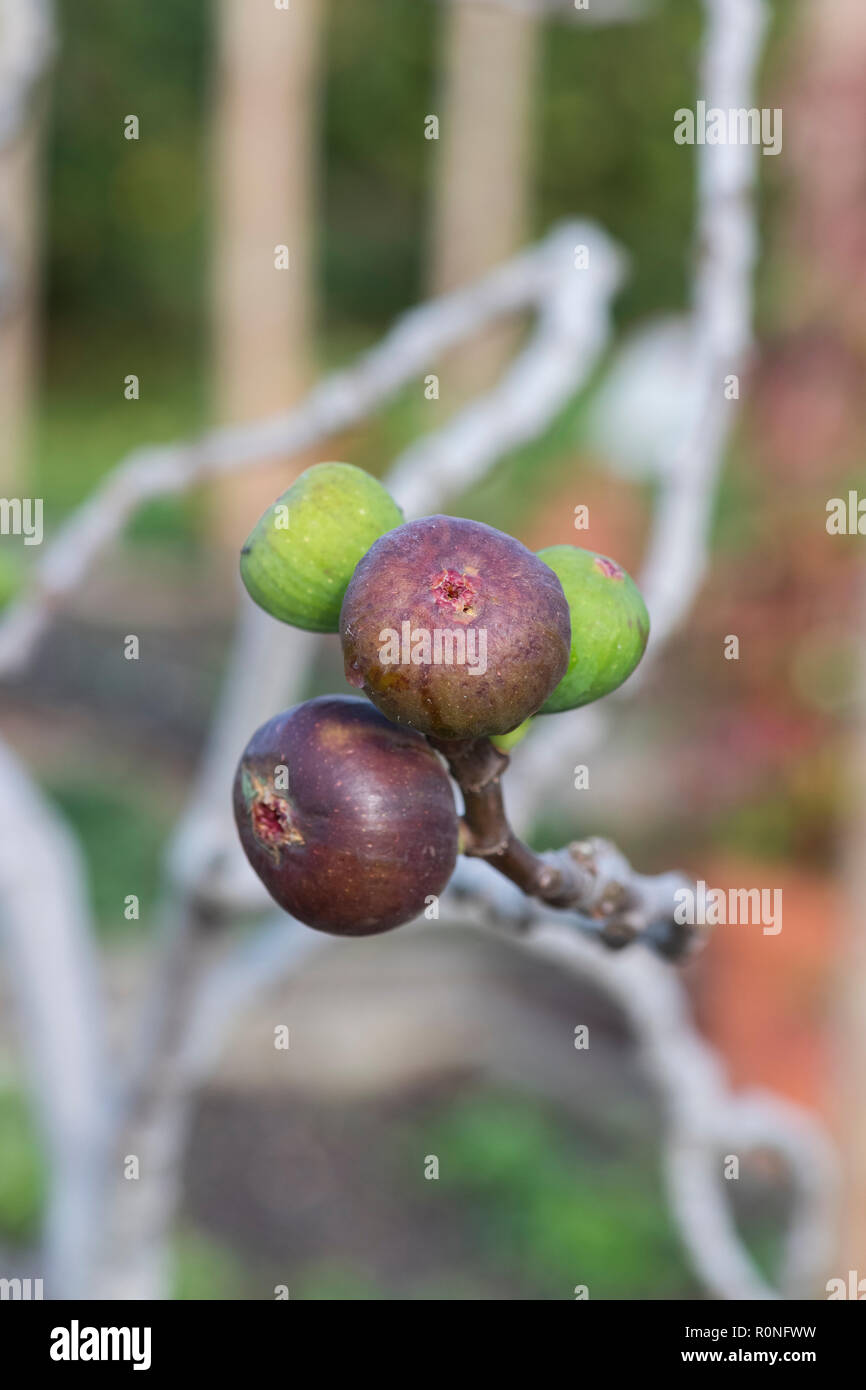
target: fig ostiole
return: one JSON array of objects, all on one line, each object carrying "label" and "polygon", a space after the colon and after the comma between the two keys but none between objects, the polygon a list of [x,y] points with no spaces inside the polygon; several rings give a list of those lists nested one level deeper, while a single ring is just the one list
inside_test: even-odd
[{"label": "fig ostiole", "polygon": [[541,550],[538,555],[558,576],[569,606],[571,623],[571,640],[567,671],[540,708],[542,714],[556,713],[582,706],[601,698],[618,688],[631,674],[642,658],[648,641],[650,621],[640,590],[624,569],[608,557],[570,545],[558,545]]},{"label": "fig ostiole", "polygon": [[240,569],[244,585],[255,602],[275,618],[300,628],[321,632],[336,632],[344,593],[357,563],[377,538],[403,522],[403,514],[384,487],[366,471],[342,462],[324,462],[310,467],[265,511],[242,549]]},{"label": "fig ostiole", "polygon": [[451,781],[437,755],[422,736],[388,721],[363,698],[324,695],[275,716],[252,736],[241,758],[234,784],[234,811],[241,842],[253,868],[277,904],[306,925],[335,935],[362,936],[388,931],[420,915],[447,885],[457,859],[458,821]]},{"label": "fig ostiole", "polygon": [[433,516],[397,527],[376,541],[359,562],[347,588],[340,615],[340,630],[347,682],[364,693],[389,719],[442,740],[509,734],[540,708],[567,670],[571,627],[568,605],[557,575],[517,540],[482,523],[446,516]]}]

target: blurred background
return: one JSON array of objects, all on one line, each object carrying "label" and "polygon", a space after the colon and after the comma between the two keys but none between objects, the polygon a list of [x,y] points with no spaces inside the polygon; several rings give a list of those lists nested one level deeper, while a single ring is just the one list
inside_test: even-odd
[{"label": "blurred background", "polygon": [[[610,347],[542,435],[512,451],[449,508],[512,532],[533,548],[570,541],[611,555],[639,575],[659,485],[621,440],[605,398],[624,341],[689,311],[695,238],[696,152],[673,142],[673,111],[694,105],[705,10],[698,0],[574,7],[443,0],[293,1],[287,14],[267,0],[175,0],[143,6],[60,0],[54,51],[0,153],[0,428],[3,495],[44,498],[46,541],[128,451],[287,408],[329,370],[349,363],[415,303],[468,283],[575,215],[595,220],[628,256]],[[865,818],[855,768],[862,689],[862,536],[827,534],[826,502],[862,485],[866,274],[866,26],[859,4],[771,2],[754,104],[785,110],[782,156],[759,157],[753,354],[743,366],[743,396],[712,505],[709,566],[695,601],[638,695],[616,710],[613,735],[587,759],[567,743],[558,787],[531,830],[539,849],[592,833],[609,835],[644,873],[679,867],[712,885],[783,889],[783,932],[721,927],[682,975],[701,1033],[717,1050],[734,1086],[764,1086],[815,1114],[834,1136],[846,1168],[863,1152],[866,1116],[857,1002],[866,983],[862,929],[850,907]],[[664,1118],[619,1008],[588,982],[453,920],[363,943],[337,943],[243,1014],[194,1105],[171,1233],[171,1297],[193,1299],[274,1297],[341,1299],[556,1299],[585,1283],[593,1298],[700,1298],[708,1295],[683,1251],[665,1195],[659,1153]],[[160,920],[163,860],[206,741],[237,612],[236,552],[262,509],[309,462],[341,457],[382,476],[399,453],[493,383],[529,330],[522,318],[472,340],[441,362],[438,400],[413,381],[361,426],[311,451],[142,508],[0,695],[3,735],[71,826],[84,851],[114,1047],[127,1043]],[[49,1176],[8,971],[0,985],[0,1271],[34,1270]],[[741,1238],[769,1279],[793,1199],[783,1164],[760,1151],[744,1159],[732,1198]],[[844,1195],[846,1243],[831,1273],[866,1272],[866,1197],[853,1179]],[[40,549],[0,537],[0,593],[7,604],[26,588]],[[336,638],[318,647],[307,693],[343,688]],[[283,1057],[271,1044],[274,1022],[290,1026],[293,1046]],[[130,632],[142,645],[132,676],[121,650]],[[590,791],[573,790],[571,768],[589,762]],[[590,1025],[590,1051],[573,1049],[579,1023]],[[289,247],[289,271],[274,273],[276,245]],[[588,507],[589,530],[574,532],[575,505]],[[439,1156],[439,1181],[424,1179],[426,1156]],[[723,657],[728,635],[739,636],[739,660]],[[140,898],[138,921],[123,915],[129,893]]]}]

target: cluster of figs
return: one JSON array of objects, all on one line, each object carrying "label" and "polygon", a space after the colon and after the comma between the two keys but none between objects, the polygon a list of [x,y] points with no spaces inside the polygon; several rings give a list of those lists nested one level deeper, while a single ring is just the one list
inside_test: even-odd
[{"label": "cluster of figs", "polygon": [[307,469],[261,518],[241,551],[241,575],[250,597],[274,618],[307,631],[339,633],[350,692],[318,697],[276,715],[254,733],[241,756],[234,787],[234,808],[241,843],[254,870],[279,906],[313,929],[356,937],[390,930],[420,915],[446,886],[457,861],[459,821],[453,786],[438,748],[451,742],[491,737],[502,747],[536,715],[551,715],[592,702],[617,688],[639,663],[648,639],[649,619],[639,590],[626,572],[609,558],[566,544],[533,553],[515,538],[480,522],[441,514],[408,522],[380,481],[353,465],[328,461]]}]

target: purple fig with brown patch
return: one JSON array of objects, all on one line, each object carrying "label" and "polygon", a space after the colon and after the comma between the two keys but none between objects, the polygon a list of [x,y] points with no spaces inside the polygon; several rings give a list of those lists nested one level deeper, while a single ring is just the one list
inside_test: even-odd
[{"label": "purple fig with brown patch", "polygon": [[517,540],[482,523],[445,516],[434,516],[399,526],[375,542],[356,567],[345,594],[339,621],[347,681],[363,691],[388,718],[443,740],[509,733],[540,708],[567,670],[571,631],[568,605],[560,582],[553,571]]},{"label": "purple fig with brown patch", "polygon": [[389,722],[365,700],[350,696],[326,696],[309,701],[272,718],[253,735],[241,758],[234,784],[234,809],[241,842],[253,868],[279,906],[309,926],[335,935],[362,936],[388,931],[418,916],[446,886],[457,860],[458,822],[451,782],[435,751],[418,734]]}]

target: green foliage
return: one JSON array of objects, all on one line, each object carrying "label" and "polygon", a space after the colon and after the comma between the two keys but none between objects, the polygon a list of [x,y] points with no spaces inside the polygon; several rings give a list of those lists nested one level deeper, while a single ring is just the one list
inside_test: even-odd
[{"label": "green foliage", "polygon": [[[205,265],[202,249],[205,203],[207,84],[210,62],[209,25],[212,8],[202,0],[174,0],[171,5],[119,5],[110,0],[89,0],[88,5],[61,0],[58,17],[64,45],[52,76],[51,127],[49,140],[51,197],[48,233],[49,309],[53,316],[88,322],[88,335],[101,323],[123,328],[124,344],[133,355],[130,327],[136,336],[188,329],[200,313]],[[128,113],[139,116],[142,136],[137,142],[124,139],[123,120]]]},{"label": "green foliage", "polygon": [[538,1104],[488,1094],[458,1103],[428,1138],[430,1150],[443,1156],[439,1184],[465,1201],[466,1219],[474,1224],[485,1267],[500,1277],[529,1283],[541,1298],[571,1298],[576,1284],[588,1284],[591,1298],[662,1298],[688,1295],[691,1280],[671,1226],[656,1166],[580,1152]]},{"label": "green foliage", "polygon": [[[204,417],[201,364],[195,361],[178,364],[171,353],[161,355],[132,337],[122,360],[101,338],[92,344],[92,353],[84,358],[65,333],[57,334],[52,344],[48,364],[48,387],[41,402],[37,435],[37,479],[46,503],[46,531],[64,513],[82,501],[121,457],[144,442],[157,443],[188,437],[201,427]],[[195,497],[162,499],[141,510],[129,530],[132,537],[193,540],[198,528]],[[124,377],[132,370],[140,377],[140,398],[134,402],[124,398]]]},{"label": "green foliage", "polygon": [[[170,6],[119,6],[110,0],[91,0],[87,6],[61,0],[62,60],[55,69],[50,138],[49,309],[66,322],[86,315],[90,334],[100,325],[123,326],[124,338],[171,334],[173,349],[199,331],[204,319],[207,265],[208,167],[214,8],[201,0],[177,0]],[[701,16],[698,0],[664,0],[654,15],[636,24],[590,27],[575,19],[545,21],[533,104],[534,233],[569,215],[597,217],[633,254],[633,276],[622,301],[628,316],[684,302],[692,232],[694,159],[672,140],[673,110],[692,101]],[[321,131],[321,264],[327,325],[361,321],[378,329],[422,294],[433,175],[441,144],[423,139],[425,116],[443,112],[440,61],[445,17],[441,6],[416,0],[372,0],[366,5],[332,5],[326,15]],[[132,112],[141,119],[142,139],[124,140],[123,118]]]},{"label": "green foliage", "polygon": [[721,815],[713,826],[713,840],[720,849],[766,860],[784,861],[790,857],[795,846],[797,827],[797,808],[783,790],[766,797],[743,803]]},{"label": "green foliage", "polygon": [[244,1296],[247,1271],[225,1245],[197,1231],[184,1230],[176,1238],[174,1248],[174,1284],[173,1299],[181,1301],[234,1301]]},{"label": "green foliage", "polygon": [[15,597],[22,585],[26,572],[26,562],[19,551],[14,551],[10,549],[0,549],[0,611]]},{"label": "green foliage", "polygon": [[524,445],[509,452],[483,477],[461,496],[459,513],[519,536],[523,534],[528,523],[549,498],[566,485],[579,488],[582,463],[580,451],[586,416],[596,389],[604,374],[605,364],[600,364],[584,391],[570,399],[544,432]]},{"label": "green foliage", "polygon": [[[117,458],[140,441],[189,436],[203,423],[207,369],[209,189],[207,185],[215,8],[200,0],[178,0],[171,6],[118,6],[110,0],[60,1],[62,56],[53,74],[48,147],[48,358],[39,442],[40,482],[52,516],[79,501]],[[530,158],[534,236],[565,216],[595,216],[626,246],[632,263],[618,311],[622,320],[685,303],[693,230],[694,152],[673,144],[673,110],[692,101],[701,21],[699,0],[662,0],[650,17],[636,24],[589,27],[578,18],[545,20],[533,100],[534,143]],[[424,139],[424,118],[442,108],[441,73],[444,6],[417,0],[372,0],[366,5],[332,5],[325,16],[319,148],[318,273],[326,361],[346,360],[426,292],[427,239],[438,143]],[[508,457],[466,499],[465,514],[518,534],[530,500],[573,471],[584,398],[571,404],[543,438]],[[353,441],[353,461],[375,474],[411,439],[443,422],[450,406],[426,401],[415,382]],[[184,545],[198,532],[195,503],[169,500],[136,520],[132,534]],[[121,379],[130,370],[142,375],[141,401],[123,401]],[[123,139],[123,118],[132,112],[142,119],[142,139]]]},{"label": "green foliage", "polygon": [[[79,839],[89,871],[89,884],[99,930],[106,935],[119,937],[148,930],[154,917],[146,908],[155,906],[158,894],[161,851],[169,826],[171,810],[155,799],[143,796],[141,782],[115,778],[108,782],[76,776],[47,787]],[[140,899],[141,915],[139,921],[127,921],[124,916],[124,899],[134,892]]]},{"label": "green foliage", "polygon": [[727,466],[722,470],[716,495],[711,534],[711,542],[715,553],[737,556],[749,555],[760,541],[762,520],[765,510],[762,506],[762,468],[759,460],[755,458],[753,452],[736,441]]},{"label": "green foliage", "polygon": [[395,1295],[384,1289],[379,1281],[367,1274],[334,1259],[310,1264],[293,1279],[290,1289],[290,1297],[306,1300],[325,1301],[372,1301],[391,1300]]},{"label": "green foliage", "polygon": [[0,1239],[20,1244],[34,1240],[37,1234],[45,1190],[45,1172],[34,1120],[23,1092],[6,1085],[0,1087]]},{"label": "green foliage", "polygon": [[693,0],[664,0],[646,20],[634,24],[588,27],[577,21],[546,24],[538,112],[538,231],[562,216],[578,214],[596,219],[631,252],[630,276],[622,297],[622,317],[641,315],[685,303],[693,230],[694,154],[673,142],[673,113],[678,107],[693,105],[702,8]]},{"label": "green foliage", "polygon": [[375,0],[371,3],[331,6],[328,13],[324,118],[324,282],[326,322],[357,319],[380,326],[422,294],[423,259],[431,173],[438,146],[424,139],[424,117],[436,108],[436,83],[438,6],[411,0]]}]

